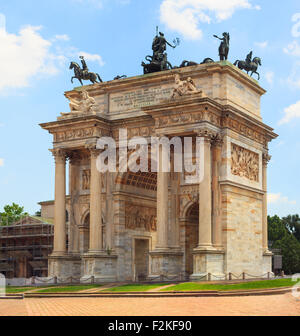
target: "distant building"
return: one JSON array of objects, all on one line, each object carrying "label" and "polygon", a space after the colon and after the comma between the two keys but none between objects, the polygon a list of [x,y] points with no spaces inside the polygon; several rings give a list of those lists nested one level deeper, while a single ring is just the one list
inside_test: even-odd
[{"label": "distant building", "polygon": [[4,274],[7,278],[28,278],[34,276],[44,277],[48,275],[48,256],[52,251],[53,247],[54,227],[52,220],[39,217],[28,216],[10,226],[0,226],[0,273]]}]

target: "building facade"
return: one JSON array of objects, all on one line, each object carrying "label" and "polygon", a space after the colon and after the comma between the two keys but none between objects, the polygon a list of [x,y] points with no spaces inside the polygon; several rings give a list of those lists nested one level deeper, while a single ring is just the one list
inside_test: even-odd
[{"label": "building facade", "polygon": [[[49,276],[67,277],[72,276],[85,280],[92,276],[99,281],[135,281],[141,279],[153,279],[164,275],[165,279],[186,276],[194,280],[207,278],[209,273],[220,279],[229,273],[238,274],[245,273],[259,276],[271,271],[272,254],[268,250],[267,223],[267,164],[269,160],[268,143],[277,136],[271,128],[262,122],[260,100],[265,91],[254,80],[227,61],[193,66],[86,86],[64,93],[70,101],[71,112],[62,114],[56,121],[40,125],[53,135],[53,154],[55,161],[55,201],[53,207],[55,228],[53,252],[49,259]],[[173,146],[170,154],[171,172],[163,172],[160,159],[156,172],[127,171],[122,168],[123,162],[119,162],[116,171],[101,173],[97,167],[100,151],[97,141],[103,136],[115,139],[118,159],[124,147],[120,129],[127,133],[129,139],[143,136],[149,145],[151,137],[190,138],[195,152],[199,150],[196,144],[201,143],[199,174],[203,178],[196,182],[187,171],[179,172],[174,169],[175,152]],[[129,148],[125,160],[140,162],[138,149]],[[68,160],[69,194],[66,198],[66,164]],[[157,157],[161,159],[167,155],[161,145]],[[69,214],[69,226],[66,225],[66,208]]]},{"label": "building facade", "polygon": [[12,225],[6,226],[0,226],[0,272],[8,278],[28,278],[33,276],[44,277],[48,276],[48,255],[52,252],[53,247],[54,226],[50,218],[46,220],[36,217],[27,216]]}]

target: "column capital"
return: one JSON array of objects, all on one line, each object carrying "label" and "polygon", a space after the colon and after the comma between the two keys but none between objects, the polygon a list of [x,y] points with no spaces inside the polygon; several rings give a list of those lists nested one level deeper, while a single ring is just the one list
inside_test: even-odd
[{"label": "column capital", "polygon": [[219,135],[217,131],[207,128],[203,128],[196,130],[197,137],[205,138],[204,139],[204,141],[211,142],[219,136],[217,135]]},{"label": "column capital", "polygon": [[101,150],[97,148],[97,147],[96,143],[86,143],[85,146],[86,149],[90,152],[91,156],[96,157],[101,153]]},{"label": "column capital", "polygon": [[58,148],[53,148],[55,149],[50,149],[50,151],[52,154],[54,158],[56,163],[60,162],[65,163],[67,158],[67,153],[64,149]]},{"label": "column capital", "polygon": [[263,153],[262,157],[263,161],[263,165],[267,166],[272,157],[273,156],[271,156],[266,152],[267,153]]},{"label": "column capital", "polygon": [[75,165],[79,163],[82,158],[82,157],[79,152],[75,151],[73,151],[69,153],[68,154],[69,161],[71,165]]}]

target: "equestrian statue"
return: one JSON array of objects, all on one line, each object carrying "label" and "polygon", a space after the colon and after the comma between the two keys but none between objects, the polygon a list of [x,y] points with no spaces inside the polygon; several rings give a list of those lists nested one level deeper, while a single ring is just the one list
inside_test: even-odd
[{"label": "equestrian statue", "polygon": [[247,56],[245,60],[246,61],[238,60],[233,64],[236,66],[241,70],[243,70],[247,71],[247,75],[250,71],[251,72],[251,76],[250,74],[251,77],[254,73],[258,75],[258,80],[260,80],[260,75],[257,71],[258,67],[262,65],[261,59],[258,57],[254,57],[252,60],[252,56],[253,52],[251,51]]},{"label": "equestrian statue", "polygon": [[[83,84],[82,80],[88,80],[92,82],[92,84],[98,83],[103,81],[102,80],[98,73],[89,72],[84,56],[80,56],[81,61],[82,65],[82,70],[79,64],[75,62],[71,62],[69,69],[71,70],[74,69],[74,75],[71,79],[72,84],[74,79],[74,78],[78,79],[82,86],[83,86]],[[97,80],[98,78],[99,82]]]}]

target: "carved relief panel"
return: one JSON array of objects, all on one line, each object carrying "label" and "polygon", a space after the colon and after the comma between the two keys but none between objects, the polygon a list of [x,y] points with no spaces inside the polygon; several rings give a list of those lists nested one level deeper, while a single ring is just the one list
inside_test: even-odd
[{"label": "carved relief panel", "polygon": [[245,148],[239,146],[231,142],[231,173],[234,175],[246,178],[252,181],[259,182],[259,155]]},{"label": "carved relief panel", "polygon": [[133,230],[144,230],[150,232],[155,232],[157,229],[157,225],[156,210],[155,208],[137,205],[134,205],[126,201],[125,206],[125,228]]}]

